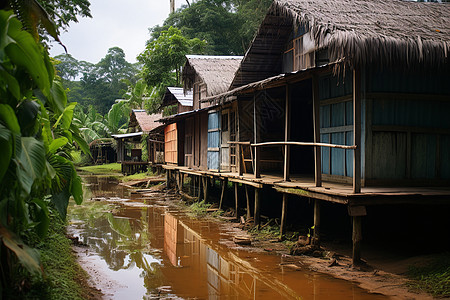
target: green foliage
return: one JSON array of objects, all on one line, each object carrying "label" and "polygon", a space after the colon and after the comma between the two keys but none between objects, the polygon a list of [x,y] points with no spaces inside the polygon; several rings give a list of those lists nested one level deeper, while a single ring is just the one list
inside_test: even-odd
[{"label": "green foliage", "polygon": [[152,113],[156,112],[160,108],[162,96],[164,95],[165,89],[169,86],[180,86],[180,70],[185,61],[185,55],[193,52],[193,50],[202,52],[206,45],[206,42],[196,38],[190,40],[183,36],[180,30],[174,27],[170,27],[166,30],[161,31],[157,39],[148,43],[145,50],[138,56],[138,61],[143,64],[142,74],[148,86],[152,87],[145,107]]},{"label": "green foliage", "polygon": [[119,163],[113,163],[109,164],[105,164],[101,165],[89,166],[80,167],[79,169],[83,171],[89,172],[95,174],[99,174],[99,175],[103,174],[120,173],[121,171],[121,164]]},{"label": "green foliage", "polygon": [[424,291],[431,294],[436,297],[450,297],[450,253],[444,253],[433,258],[431,262],[425,266],[419,267],[415,266],[410,268],[408,273],[409,277],[414,280],[407,284],[411,288],[419,290]]},{"label": "green foliage", "polygon": [[[151,29],[151,37],[150,42],[156,40],[162,32],[172,26],[180,29],[182,34],[190,39],[196,38],[206,41],[205,53],[213,55],[240,55],[244,54],[256,32],[256,31],[272,1],[271,0],[200,0],[188,6],[184,6],[168,17],[164,22],[163,26],[156,26]],[[195,51],[192,53],[201,54],[201,52]]]},{"label": "green foliage", "polygon": [[[20,21],[9,11],[0,10],[0,23],[1,33],[0,52],[1,56],[0,67],[2,75],[0,81],[0,142],[2,157],[0,161],[0,232],[1,243],[9,250],[0,252],[3,258],[14,254],[18,261],[31,273],[41,273],[39,258],[32,249],[26,246],[22,240],[24,233],[33,231],[41,237],[45,236],[49,223],[49,212],[52,208],[51,201],[61,215],[65,215],[68,201],[71,196],[80,204],[82,200],[81,181],[69,159],[69,153],[74,147],[75,142],[84,151],[88,148],[85,142],[79,135],[78,129],[72,124],[73,112],[76,103],[68,103],[62,86],[54,77],[54,68],[45,49],[27,32],[23,30]],[[0,277],[2,285],[9,282],[13,271],[16,267],[14,260],[10,260],[10,264],[2,267]]]},{"label": "green foliage", "polygon": [[197,216],[203,216],[207,214],[207,209],[210,208],[211,204],[205,203],[205,201],[203,200],[198,202],[195,202],[189,207],[192,213],[193,213]]}]

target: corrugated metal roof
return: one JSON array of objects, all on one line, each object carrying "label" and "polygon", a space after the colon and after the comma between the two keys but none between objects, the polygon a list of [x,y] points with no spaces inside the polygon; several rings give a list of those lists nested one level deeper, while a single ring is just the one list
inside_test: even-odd
[{"label": "corrugated metal roof", "polygon": [[193,93],[192,89],[188,90],[185,92],[183,88],[179,87],[168,87],[168,89],[182,106],[193,106]]},{"label": "corrugated metal roof", "polygon": [[118,139],[129,138],[133,137],[142,136],[143,134],[143,132],[138,132],[134,133],[120,134],[118,134],[111,135],[114,139]]}]

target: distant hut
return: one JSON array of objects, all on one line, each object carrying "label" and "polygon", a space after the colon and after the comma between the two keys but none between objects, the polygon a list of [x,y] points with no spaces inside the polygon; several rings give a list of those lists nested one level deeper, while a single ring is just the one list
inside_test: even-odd
[{"label": "distant hut", "polygon": [[104,164],[113,163],[117,161],[117,156],[115,148],[114,140],[110,138],[103,138],[92,141],[89,145],[90,151],[94,164]]},{"label": "distant hut", "polygon": [[[113,138],[117,140],[117,159],[122,165],[122,173],[131,174],[141,171],[146,170],[149,163],[158,163],[161,159],[161,152],[163,152],[162,142],[163,134],[162,135],[163,127],[158,121],[163,116],[160,114],[154,114],[150,115],[144,110],[139,110],[135,109],[131,112],[128,130],[130,133],[112,135]],[[148,155],[147,160],[144,161],[142,157],[142,137],[147,136],[148,150]]]}]

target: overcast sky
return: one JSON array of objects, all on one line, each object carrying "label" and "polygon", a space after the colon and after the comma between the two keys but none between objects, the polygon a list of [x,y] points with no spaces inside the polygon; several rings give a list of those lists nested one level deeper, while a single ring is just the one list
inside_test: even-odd
[{"label": "overcast sky", "polygon": [[[68,31],[61,34],[60,39],[67,48],[69,54],[78,60],[84,60],[92,63],[96,63],[106,55],[108,49],[116,46],[122,48],[125,53],[127,61],[132,63],[136,62],[136,56],[145,49],[145,43],[149,38],[149,33],[148,29],[156,25],[162,25],[163,21],[167,18],[169,11],[170,0],[90,0],[91,6],[90,6],[92,18],[79,18],[79,23],[71,23]],[[54,56],[64,53],[64,49],[59,44],[54,44],[49,55]],[[176,0],[176,9],[186,2],[181,0]]]}]

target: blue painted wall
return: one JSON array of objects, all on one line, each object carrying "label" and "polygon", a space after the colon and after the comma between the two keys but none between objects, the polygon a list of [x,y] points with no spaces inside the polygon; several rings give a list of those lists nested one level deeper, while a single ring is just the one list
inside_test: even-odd
[{"label": "blue painted wall", "polygon": [[220,151],[218,150],[220,146],[220,116],[219,112],[208,113],[208,144],[207,159],[207,163],[208,169],[219,170],[220,161],[220,157],[219,155]]}]

